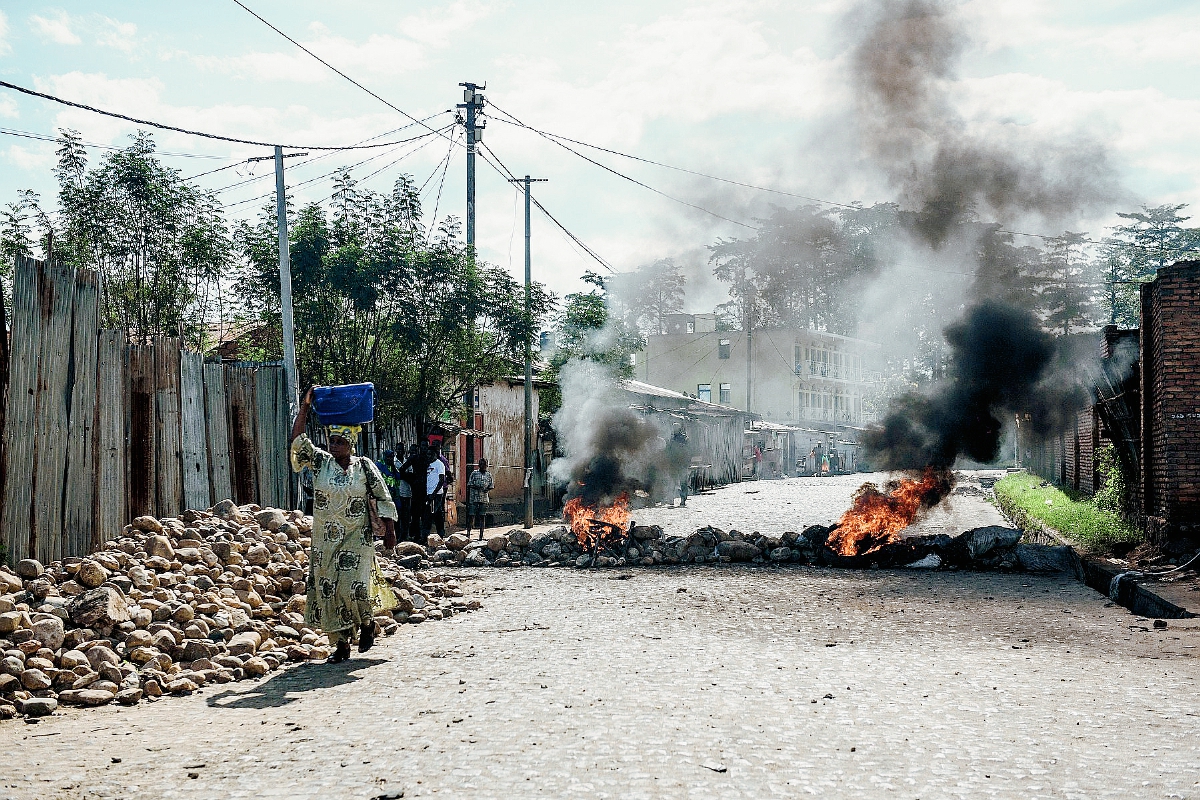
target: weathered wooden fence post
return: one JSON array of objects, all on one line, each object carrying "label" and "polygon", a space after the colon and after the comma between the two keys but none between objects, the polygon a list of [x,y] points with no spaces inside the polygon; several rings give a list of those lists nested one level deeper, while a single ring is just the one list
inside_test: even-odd
[{"label": "weathered wooden fence post", "polygon": [[46,564],[62,557],[63,498],[62,484],[66,459],[68,418],[68,385],[72,327],[71,323],[75,291],[75,268],[56,260],[40,263],[40,310],[42,322],[36,395],[35,446],[36,451],[33,483],[34,531],[37,558]]},{"label": "weathered wooden fence post", "polygon": [[182,467],[182,434],[180,400],[180,345],[178,339],[158,335],[154,344],[154,359],[156,386],[155,399],[155,411],[157,423],[156,459],[157,473],[157,514],[160,518],[177,516],[182,512],[183,492]]},{"label": "weathered wooden fence post", "polygon": [[210,503],[215,504],[225,499],[233,499],[230,453],[230,436],[227,409],[225,369],[221,364],[203,364],[203,376],[205,399],[205,416],[207,431],[208,460],[210,473]]},{"label": "weathered wooden fence post", "polygon": [[97,453],[98,459],[96,489],[97,515],[95,533],[91,545],[92,550],[99,549],[112,537],[117,536],[129,518],[129,482],[127,472],[130,461],[127,457],[127,416],[129,388],[126,339],[123,330],[106,330],[101,333],[98,361],[98,436]]},{"label": "weathered wooden fence post", "polygon": [[17,257],[13,280],[13,315],[11,337],[11,363],[4,435],[5,483],[4,490],[3,533],[8,559],[12,562],[36,553],[36,542],[32,513],[33,491],[33,472],[36,455],[35,441],[36,395],[42,326],[39,297],[39,265],[32,258]]},{"label": "weathered wooden fence post", "polygon": [[203,378],[204,370],[203,357],[199,352],[180,351],[180,390],[179,395],[181,408],[183,488],[184,506],[189,509],[204,509],[210,506],[210,496],[208,454],[206,443],[205,404]]},{"label": "weathered wooden fence post", "polygon": [[76,276],[71,353],[70,415],[67,433],[67,452],[64,494],[63,555],[80,556],[89,553],[95,536],[96,516],[95,510],[97,461],[96,436],[100,293],[101,289],[98,275],[90,270],[81,272]]}]

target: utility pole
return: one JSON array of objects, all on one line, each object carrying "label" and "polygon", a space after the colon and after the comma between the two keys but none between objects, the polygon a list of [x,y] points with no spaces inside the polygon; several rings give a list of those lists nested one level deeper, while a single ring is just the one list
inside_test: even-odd
[{"label": "utility pole", "polygon": [[283,158],[307,156],[307,152],[283,154],[282,147],[276,145],[274,155],[247,158],[247,162],[274,160],[276,176],[276,203],[278,246],[285,381],[290,418],[294,418],[299,408],[297,369],[296,365],[292,301],[289,239],[287,230],[286,207],[286,194]]},{"label": "utility pole", "polygon": [[[285,389],[289,410],[289,420],[294,420],[299,410],[298,381],[295,352],[290,263],[290,252],[286,213],[286,194],[283,159],[289,157],[307,156],[306,152],[283,154],[282,147],[276,145],[274,155],[248,158],[247,162],[274,160],[276,176],[276,204],[281,307],[283,344]],[[296,490],[295,481],[291,489]]]},{"label": "utility pole", "polygon": [[531,285],[531,182],[546,182],[547,179],[534,179],[527,175],[522,179],[511,179],[515,182],[523,184],[525,199],[525,314],[528,327],[525,346],[524,405],[525,450],[523,495],[524,499],[524,526],[527,530],[533,526],[533,504],[532,483],[534,436],[532,366],[532,339],[533,335]]},{"label": "utility pole", "polygon": [[476,236],[475,211],[475,164],[476,146],[482,139],[482,133],[487,124],[479,121],[477,115],[482,113],[485,101],[484,95],[478,90],[486,89],[486,83],[481,86],[470,82],[461,82],[460,86],[464,87],[464,102],[455,107],[465,110],[465,119],[460,115],[459,120],[464,124],[467,136],[466,184],[467,205],[466,224],[466,242],[468,249],[473,251]]},{"label": "utility pole", "polygon": [[746,358],[746,411],[752,414],[752,353],[753,301],[750,284],[743,269],[743,299],[745,311],[745,330],[747,351]]}]

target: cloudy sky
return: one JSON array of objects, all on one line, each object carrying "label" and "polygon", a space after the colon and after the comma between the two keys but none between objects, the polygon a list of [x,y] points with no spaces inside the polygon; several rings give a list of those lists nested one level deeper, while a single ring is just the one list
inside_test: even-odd
[{"label": "cloudy sky", "polygon": [[[835,0],[569,3],[456,0],[449,2],[246,0],[247,5],[395,105],[422,119],[461,102],[460,81],[486,82],[489,101],[532,126],[646,158],[823,200],[876,202],[895,198],[895,191],[855,145],[855,99],[847,62],[856,31],[845,22],[852,3]],[[240,138],[307,145],[343,145],[396,130],[409,121],[310,58],[233,3],[59,2],[8,0],[0,5],[0,79],[129,115]],[[1084,135],[1105,144],[1128,190],[1129,204],[1200,203],[1200,85],[1193,79],[1200,56],[1200,5],[1183,1],[970,0],[955,9],[970,40],[949,93],[965,126],[1027,130],[1034,142]],[[675,202],[596,167],[525,130],[503,123],[493,108],[484,140],[513,172],[550,179],[534,191],[556,218],[620,271],[669,255],[696,266],[690,310],[706,310],[718,299],[702,268],[708,244],[752,231],[691,206],[749,225],[775,204],[801,203],[591,151],[594,158],[683,202]],[[387,190],[401,170],[425,184],[451,148],[444,139],[431,139],[384,152],[335,154],[288,171],[302,201],[329,197],[329,171],[371,158],[353,170],[371,188]],[[69,126],[97,145],[122,145],[134,126],[0,89],[0,128],[43,135]],[[479,164],[478,241],[483,258],[518,271],[522,265],[522,206],[502,177]],[[0,203],[27,187],[53,197],[53,143],[0,133]],[[585,269],[601,269],[546,220],[534,217],[535,276],[560,292],[575,290]],[[161,132],[155,135],[168,163],[191,176],[265,153],[256,148]],[[260,174],[264,178],[221,191],[231,217],[255,215],[272,186],[267,165],[232,167],[197,180],[215,190]],[[426,208],[463,216],[464,154],[454,148],[444,187],[435,176],[426,186]],[[1067,224],[1099,233],[1117,209],[1093,219],[1020,220],[1035,233],[1059,233]],[[453,119],[444,113],[429,122],[437,128]]]}]

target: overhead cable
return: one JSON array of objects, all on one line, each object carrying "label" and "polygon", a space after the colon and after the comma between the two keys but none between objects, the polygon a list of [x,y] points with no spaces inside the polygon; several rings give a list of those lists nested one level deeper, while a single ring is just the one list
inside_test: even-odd
[{"label": "overhead cable", "polygon": [[239,0],[232,0],[239,6],[273,31],[344,79],[415,123],[422,125],[432,132],[438,133],[447,139],[451,138],[429,126],[368,88],[325,60],[296,40],[268,21]]},{"label": "overhead cable", "polygon": [[553,140],[561,140],[636,161],[741,187],[806,200],[811,202],[851,209],[861,208],[856,205],[821,199],[783,190],[751,184],[665,163],[604,147],[535,128],[523,122],[494,103],[489,101],[491,106],[511,119],[497,117],[498,121],[523,128]]},{"label": "overhead cable", "polygon": [[[529,200],[535,206],[549,219],[572,241],[581,248],[590,257],[610,272],[614,273],[618,272],[613,266],[599,255],[554,217],[537,198],[530,194]],[[497,162],[493,164],[481,150],[479,154],[483,160],[491,166],[516,187],[518,192],[524,192],[519,179],[499,158],[486,143],[481,146]]]},{"label": "overhead cable", "polygon": [[[288,149],[298,149],[332,151],[381,148],[396,144],[392,142],[343,146],[323,146],[303,144],[283,144],[244,139],[188,129],[149,120],[141,119],[79,103],[0,80],[0,87],[8,88],[21,93],[47,100],[63,105],[130,122],[139,125],[215,140],[261,147],[282,147]],[[419,121],[410,117],[415,122]]]},{"label": "overhead cable", "polygon": [[612,168],[576,150],[555,137],[531,127],[525,125],[511,115],[501,109],[493,103],[493,107],[515,120],[517,124],[534,132],[582,159],[623,179],[666,198],[719,219],[748,229],[757,231],[759,227],[730,218],[711,210],[669,194],[652,186]]}]

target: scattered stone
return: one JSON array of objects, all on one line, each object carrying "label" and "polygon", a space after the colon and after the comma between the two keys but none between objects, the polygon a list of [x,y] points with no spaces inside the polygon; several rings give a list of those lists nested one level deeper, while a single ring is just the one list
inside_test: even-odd
[{"label": "scattered stone", "polygon": [[107,586],[101,586],[74,597],[67,605],[66,609],[70,621],[81,627],[111,627],[131,619],[128,605],[117,589]]},{"label": "scattered stone", "polygon": [[487,549],[494,553],[499,553],[505,550],[509,544],[508,538],[503,533],[487,538]]},{"label": "scattered stone", "polygon": [[115,693],[102,689],[71,689],[59,693],[59,701],[65,705],[72,705],[93,707],[107,704],[113,701],[116,697]]},{"label": "scattered stone", "polygon": [[65,627],[62,619],[56,616],[51,616],[33,622],[32,628],[34,637],[44,647],[50,650],[57,650],[62,647],[65,637]]},{"label": "scattered stone", "polygon": [[717,551],[720,556],[727,557],[732,561],[739,562],[747,562],[761,556],[761,551],[752,543],[733,540],[721,542],[717,545]]},{"label": "scattered stone", "polygon": [[130,523],[135,530],[153,534],[161,534],[164,530],[164,526],[160,521],[151,516],[139,516]]},{"label": "scattered stone", "polygon": [[58,701],[56,698],[44,697],[31,697],[23,700],[19,700],[17,706],[22,714],[29,717],[38,717],[50,715],[58,708]]},{"label": "scattered stone", "polygon": [[110,574],[109,571],[93,560],[86,560],[79,565],[79,570],[75,578],[78,583],[90,589],[98,587],[107,580]]},{"label": "scattered stone", "polygon": [[16,574],[26,581],[32,580],[42,575],[44,571],[43,565],[35,559],[20,559],[15,568]]}]

